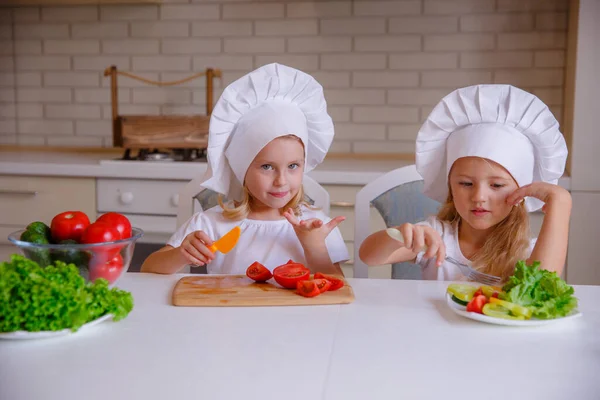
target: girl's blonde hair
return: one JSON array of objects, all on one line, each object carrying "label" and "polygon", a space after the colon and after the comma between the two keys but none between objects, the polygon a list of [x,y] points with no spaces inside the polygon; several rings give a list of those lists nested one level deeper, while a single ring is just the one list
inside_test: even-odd
[{"label": "girl's blonde hair", "polygon": [[[223,215],[226,219],[235,220],[241,220],[247,218],[251,211],[253,210],[254,198],[248,190],[246,184],[244,183],[242,196],[242,200],[239,202],[234,202],[234,207],[230,207],[225,204],[223,200],[223,196],[219,194],[218,202],[223,210]],[[301,207],[304,206],[313,209],[305,199],[305,195],[303,185],[301,185],[298,192],[296,194],[282,209],[285,210],[291,208],[296,216],[301,215]],[[298,140],[304,149],[304,144],[296,135],[286,135],[276,138],[279,139],[285,138]]]},{"label": "girl's blonde hair", "polygon": [[[512,207],[507,217],[496,225],[486,240],[482,248],[476,252],[471,259],[473,268],[485,273],[501,277],[505,279],[512,275],[516,263],[520,260],[526,260],[528,256],[528,251],[530,244],[529,236],[530,234],[529,219],[524,201]],[[440,221],[447,221],[459,229],[462,220],[454,204],[449,182],[449,192],[447,200],[440,208],[437,216]]]}]

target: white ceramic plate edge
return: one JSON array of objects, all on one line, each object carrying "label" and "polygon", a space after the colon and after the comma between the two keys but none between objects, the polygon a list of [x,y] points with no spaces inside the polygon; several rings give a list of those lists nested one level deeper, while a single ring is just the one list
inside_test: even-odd
[{"label": "white ceramic plate edge", "polygon": [[89,322],[80,327],[76,332],[73,332],[69,329],[65,329],[58,331],[46,331],[34,332],[22,331],[8,332],[0,333],[0,339],[22,340],[41,339],[63,336],[71,334],[75,334],[108,320],[113,318],[113,314],[107,314],[100,317],[95,320]]},{"label": "white ceramic plate edge", "polygon": [[446,300],[449,307],[454,313],[467,318],[481,322],[492,324],[510,326],[518,326],[522,327],[531,326],[539,326],[553,324],[567,321],[584,315],[578,311],[576,313],[560,318],[544,320],[540,319],[520,320],[513,320],[498,318],[496,318],[481,314],[472,312],[467,312],[466,307],[459,304],[452,300],[450,295],[446,293]]}]

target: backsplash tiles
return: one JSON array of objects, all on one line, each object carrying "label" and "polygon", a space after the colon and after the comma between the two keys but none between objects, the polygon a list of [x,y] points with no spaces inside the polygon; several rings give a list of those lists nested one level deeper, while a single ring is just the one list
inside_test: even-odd
[{"label": "backsplash tiles", "polygon": [[[280,62],[310,72],[323,84],[332,116],[336,124],[336,137],[331,151],[363,153],[412,153],[418,128],[435,104],[446,94],[458,87],[481,83],[511,83],[533,92],[547,103],[560,121],[562,111],[568,0],[453,0],[337,1],[165,0],[162,5],[0,8],[0,144],[112,147],[109,80],[102,73],[110,64],[152,80],[178,80],[210,67],[223,69],[223,80],[216,81],[215,100],[228,84],[253,69],[270,62]],[[184,114],[205,112],[204,79],[164,89],[119,76],[120,111],[124,114]]]}]

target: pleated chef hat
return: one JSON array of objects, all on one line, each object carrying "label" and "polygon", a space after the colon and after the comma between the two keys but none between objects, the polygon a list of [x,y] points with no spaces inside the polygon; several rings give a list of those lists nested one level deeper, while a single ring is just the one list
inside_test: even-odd
[{"label": "pleated chef hat", "polygon": [[[418,133],[416,144],[416,165],[418,171],[424,180],[424,194],[440,202],[445,202],[448,194],[448,175],[452,166],[457,159],[469,156],[481,157],[497,162],[509,171],[520,187],[536,181],[542,181],[556,184],[563,174],[568,152],[564,138],[559,129],[559,123],[545,104],[536,96],[510,85],[476,85],[455,90],[442,99],[430,114]],[[528,211],[534,211],[542,207],[543,203],[537,199],[528,197],[525,204]]]},{"label": "pleated chef hat", "polygon": [[231,200],[241,200],[245,175],[249,166],[261,149],[274,139],[291,134],[295,135],[303,142],[305,151],[305,172],[312,170],[324,159],[333,139],[334,133],[333,121],[327,112],[327,106],[322,87],[312,76],[290,67],[274,63],[261,67],[237,80],[227,87],[216,104],[210,120],[207,155],[208,169],[202,186],[224,195]]}]

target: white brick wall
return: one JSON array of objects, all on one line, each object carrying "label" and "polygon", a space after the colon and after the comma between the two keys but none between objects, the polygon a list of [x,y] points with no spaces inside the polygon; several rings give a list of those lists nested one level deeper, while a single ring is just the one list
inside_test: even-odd
[{"label": "white brick wall", "polygon": [[[174,81],[210,67],[223,69],[223,79],[215,81],[215,97],[219,96],[225,86],[253,69],[270,62],[279,62],[310,72],[323,86],[337,134],[331,151],[365,153],[391,153],[412,152],[418,128],[436,103],[456,87],[480,83],[511,83],[537,94],[560,119],[562,111],[568,0],[290,0],[273,1],[251,0],[169,0],[160,5],[34,7],[3,9],[0,15],[0,143],[27,145],[111,146],[110,81],[101,74],[110,64],[152,80]],[[204,78],[176,87],[153,87],[121,76],[119,80],[120,111],[125,114],[180,114],[205,112]]]}]

